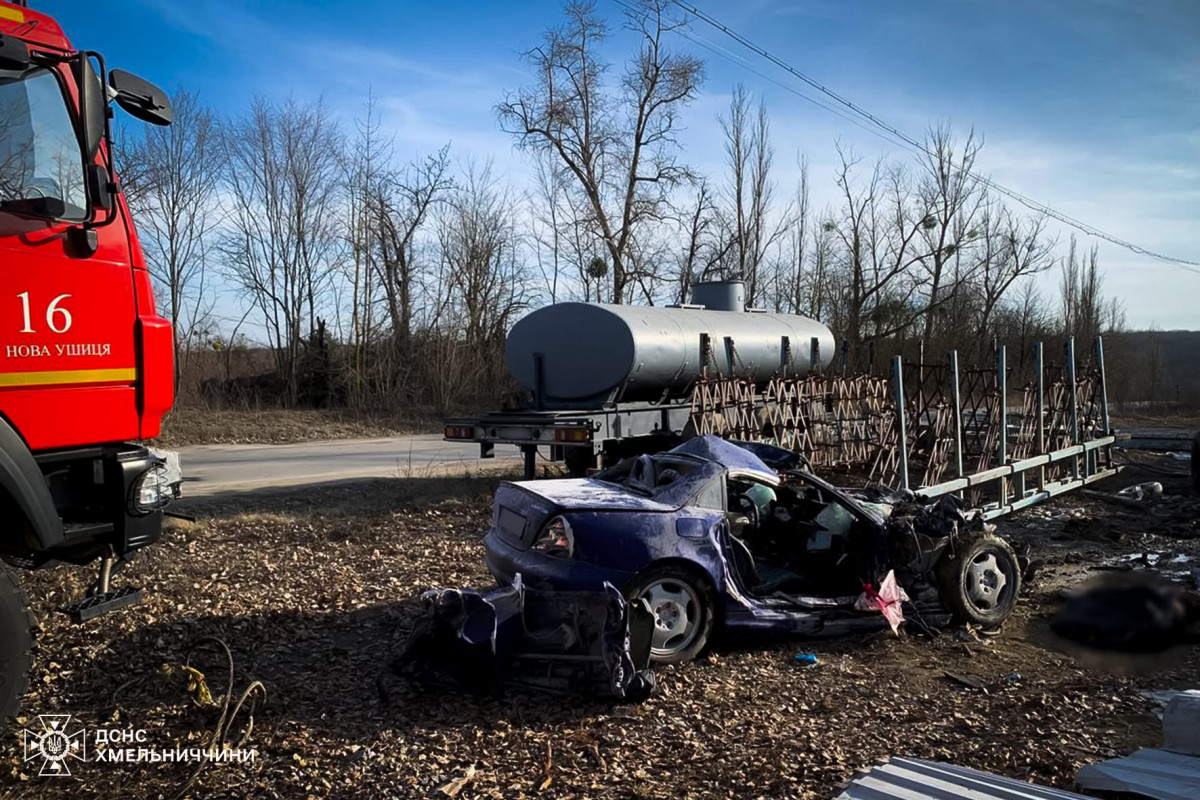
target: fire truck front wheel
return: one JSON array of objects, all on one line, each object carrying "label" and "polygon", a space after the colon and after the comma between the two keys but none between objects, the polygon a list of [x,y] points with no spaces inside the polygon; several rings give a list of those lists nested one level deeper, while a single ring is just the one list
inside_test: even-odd
[{"label": "fire truck front wheel", "polygon": [[31,660],[33,619],[26,599],[11,570],[0,563],[0,729],[4,729],[16,715],[27,686]]}]

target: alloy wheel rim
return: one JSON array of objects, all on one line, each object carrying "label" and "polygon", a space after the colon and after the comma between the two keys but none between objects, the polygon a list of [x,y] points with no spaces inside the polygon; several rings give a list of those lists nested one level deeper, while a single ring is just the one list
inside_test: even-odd
[{"label": "alloy wheel rim", "polygon": [[988,549],[977,554],[967,565],[964,576],[964,581],[967,598],[974,608],[983,613],[990,613],[1003,606],[1007,603],[1012,587],[1011,577],[1004,570],[994,550]]},{"label": "alloy wheel rim", "polygon": [[654,628],[651,641],[651,651],[653,656],[668,657],[677,654],[692,645],[698,635],[701,618],[701,607],[699,597],[695,589],[683,581],[665,578],[656,581],[645,588],[640,596],[648,603],[654,619]]}]

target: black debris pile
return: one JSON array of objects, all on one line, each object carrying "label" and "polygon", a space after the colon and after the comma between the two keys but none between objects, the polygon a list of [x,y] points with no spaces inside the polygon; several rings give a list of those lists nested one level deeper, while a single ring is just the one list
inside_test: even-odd
[{"label": "black debris pile", "polygon": [[1136,573],[1127,575],[1107,575],[1068,595],[1064,606],[1051,621],[1051,629],[1060,636],[1096,649],[1126,652],[1161,652],[1177,644],[1200,641],[1200,593],[1148,573]]}]

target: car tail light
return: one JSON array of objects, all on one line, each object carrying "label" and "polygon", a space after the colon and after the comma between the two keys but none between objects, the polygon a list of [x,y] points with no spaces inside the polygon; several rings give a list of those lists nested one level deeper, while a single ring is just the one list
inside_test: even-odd
[{"label": "car tail light", "polygon": [[552,519],[546,524],[533,544],[531,549],[545,554],[569,558],[573,557],[574,544],[573,533],[570,525],[563,517],[559,516]]},{"label": "car tail light", "polygon": [[555,440],[561,442],[588,442],[591,438],[591,431],[585,427],[573,427],[569,428],[555,428]]},{"label": "car tail light", "polygon": [[450,425],[444,427],[444,438],[449,439],[470,439],[474,437],[474,427],[469,425]]}]

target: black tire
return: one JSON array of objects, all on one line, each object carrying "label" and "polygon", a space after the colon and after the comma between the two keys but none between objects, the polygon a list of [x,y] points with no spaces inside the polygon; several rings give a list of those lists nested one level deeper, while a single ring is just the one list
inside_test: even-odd
[{"label": "black tire", "polygon": [[1009,616],[1016,604],[1021,586],[1021,570],[1016,553],[1007,541],[991,533],[962,538],[942,556],[936,567],[936,572],[941,600],[959,621],[986,627],[998,626]]},{"label": "black tire", "polygon": [[[704,650],[712,633],[715,619],[716,597],[710,583],[699,570],[676,564],[651,565],[637,575],[623,590],[629,601],[645,597],[655,618],[655,632],[651,643],[651,663],[666,664],[683,663],[694,659]],[[671,625],[679,623],[681,607],[684,613],[686,631],[682,629],[673,635]],[[667,601],[668,596],[680,597],[679,601]],[[662,588],[662,594],[654,596],[656,587]],[[659,637],[670,637],[661,641]]]},{"label": "black tire", "polygon": [[1200,433],[1196,433],[1193,439],[1191,451],[1191,467],[1193,483],[1195,491],[1200,493]]},{"label": "black tire", "polygon": [[563,454],[563,462],[572,478],[583,478],[587,476],[589,469],[595,469],[598,462],[596,455],[590,447],[565,447]]},{"label": "black tire", "polygon": [[10,569],[0,563],[0,729],[4,728],[17,714],[28,684],[28,676],[32,661],[32,633],[34,622],[26,598]]}]

